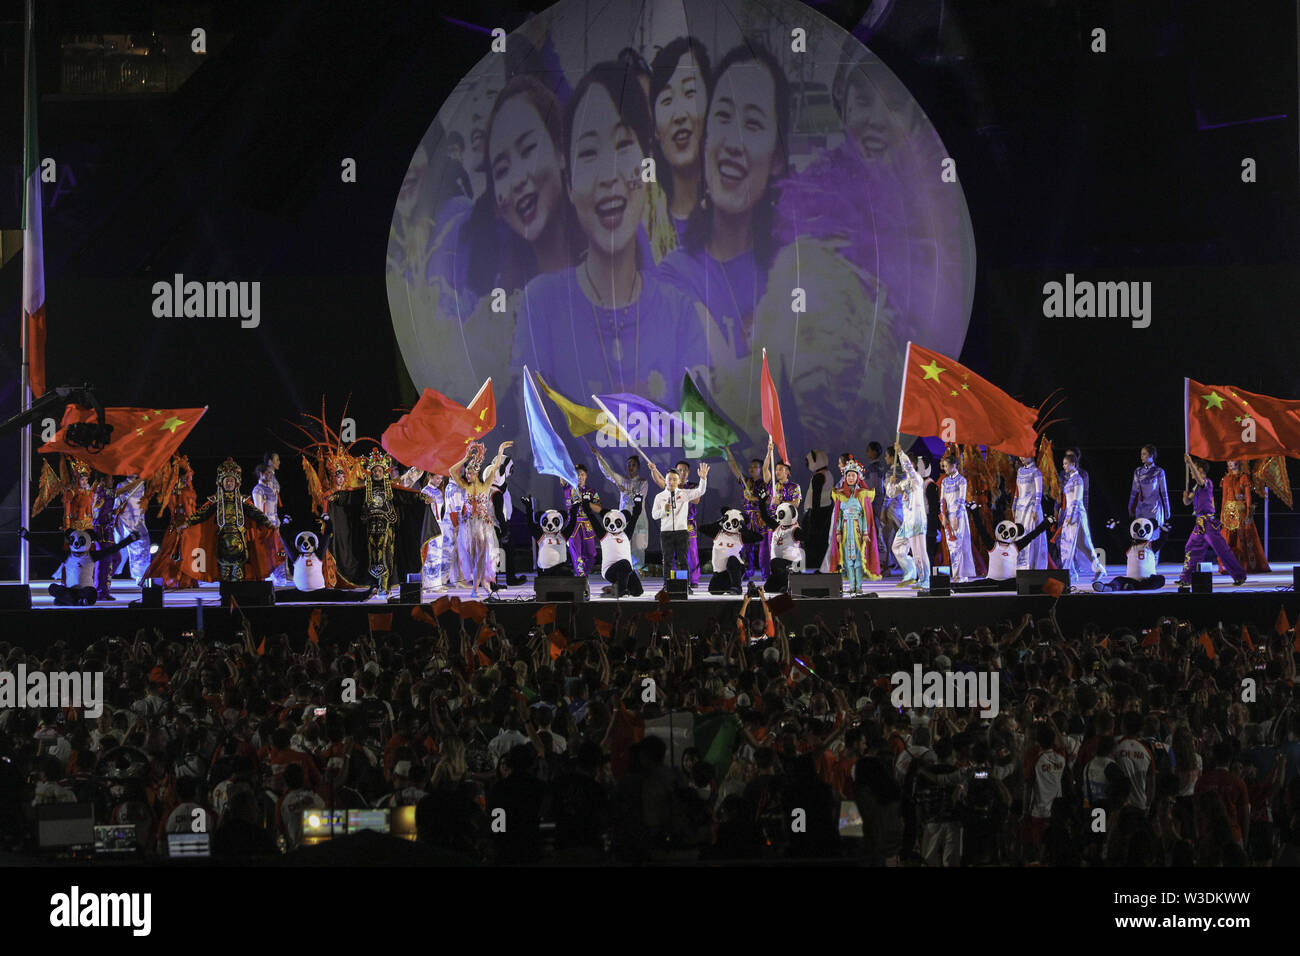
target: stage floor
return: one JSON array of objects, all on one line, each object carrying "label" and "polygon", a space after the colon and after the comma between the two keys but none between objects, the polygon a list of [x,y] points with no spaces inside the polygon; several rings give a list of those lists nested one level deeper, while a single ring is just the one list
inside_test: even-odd
[{"label": "stage floor", "polygon": [[[1213,574],[1214,594],[1245,594],[1291,590],[1293,582],[1292,565],[1275,565],[1271,573],[1252,575],[1243,585],[1235,587],[1227,575]],[[217,584],[203,584],[195,588],[164,591],[164,607],[220,606],[219,590]],[[896,575],[865,584],[863,588],[881,599],[904,599],[918,597],[916,586],[903,586]],[[125,608],[140,597],[141,591],[122,578],[114,581],[112,592],[114,600],[97,602],[94,608],[101,610]],[[1127,597],[1176,593],[1181,564],[1160,564],[1157,571],[1166,578],[1165,587],[1155,591],[1117,592]],[[499,602],[532,602],[536,600],[532,574],[525,583],[497,591]],[[32,581],[32,609],[55,608],[48,590],[50,580]],[[645,593],[639,598],[624,597],[618,600],[624,603],[651,603],[664,584],[661,578],[644,578]],[[276,592],[276,605],[338,607],[337,602],[324,605],[308,600],[294,600],[297,592],[281,589]],[[692,596],[717,601],[742,601],[743,595],[710,595],[707,589],[708,575],[702,575],[700,585],[692,592]],[[470,588],[453,587],[443,591],[426,592],[423,597],[427,603],[443,596],[471,599]],[[615,602],[615,598],[601,592],[605,582],[594,575],[589,578],[592,603]],[[1009,592],[962,592],[962,598],[1006,598]],[[1090,580],[1085,580],[1071,595],[1094,595]],[[363,603],[369,605],[386,605],[390,595],[379,593]],[[1124,566],[1109,566],[1103,581],[1123,574]],[[87,608],[61,607],[57,610],[79,611]],[[399,592],[395,589],[389,593],[395,598]]]}]

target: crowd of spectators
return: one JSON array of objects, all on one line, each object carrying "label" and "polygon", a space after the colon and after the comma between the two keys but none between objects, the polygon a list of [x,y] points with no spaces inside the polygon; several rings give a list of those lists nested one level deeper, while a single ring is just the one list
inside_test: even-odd
[{"label": "crowd of spectators", "polygon": [[[851,860],[867,865],[1243,866],[1300,864],[1300,715],[1295,684],[1295,632],[1265,633],[1250,626],[1204,631],[1171,617],[1130,629],[1063,634],[1055,615],[969,629],[953,624],[907,634],[880,628],[856,604],[832,624],[821,617],[791,633],[760,599],[748,600],[696,633],[620,613],[611,626],[566,642],[546,627],[508,634],[493,610],[482,623],[443,615],[420,636],[338,634],[256,636],[249,624],[226,646],[201,633],[101,639],[79,651],[60,641],[39,652],[0,642],[2,670],[103,671],[107,701],[96,721],[71,710],[0,710],[0,844],[32,853],[34,807],[51,802],[92,802],[98,823],[135,823],[143,855],[162,856],[167,832],[189,830],[196,807],[211,814],[213,854],[224,859],[266,858],[301,846],[303,809],[414,806],[418,840],[467,863]],[[999,713],[986,719],[974,708],[897,708],[891,701],[891,675],[919,664],[928,670],[986,672],[999,682]],[[694,742],[660,732],[667,716],[696,733]]]}]

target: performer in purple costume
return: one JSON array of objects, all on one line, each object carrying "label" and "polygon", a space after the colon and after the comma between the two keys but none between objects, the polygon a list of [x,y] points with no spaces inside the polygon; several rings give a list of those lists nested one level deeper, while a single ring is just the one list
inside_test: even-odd
[{"label": "performer in purple costume", "polygon": [[[590,573],[593,567],[599,567],[598,554],[598,543],[594,529],[584,511],[579,509],[577,522],[569,540],[569,549],[575,575],[582,578]],[[574,504],[580,503],[586,488],[588,473],[585,465],[580,464],[576,466],[579,483],[577,490],[566,484],[563,493],[563,511],[568,514]],[[593,509],[599,512],[601,507],[598,494],[592,491],[591,502]]]},{"label": "performer in purple costume", "polygon": [[1183,491],[1183,503],[1192,505],[1195,518],[1194,529],[1187,543],[1184,564],[1179,580],[1179,585],[1190,585],[1192,572],[1202,560],[1208,547],[1213,550],[1221,565],[1231,577],[1234,585],[1241,585],[1247,578],[1246,572],[1240,565],[1223,535],[1214,502],[1213,483],[1208,477],[1204,463],[1193,459],[1189,454],[1185,454],[1185,459],[1196,488]]}]

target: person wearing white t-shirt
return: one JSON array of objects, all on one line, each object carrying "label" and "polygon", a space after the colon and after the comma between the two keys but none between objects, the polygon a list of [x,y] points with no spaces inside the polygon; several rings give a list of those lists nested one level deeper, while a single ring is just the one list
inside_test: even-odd
[{"label": "person wearing white t-shirt", "polygon": [[1041,851],[1051,818],[1053,802],[1063,794],[1067,762],[1063,739],[1050,720],[1046,723],[1038,724],[1035,733],[1036,746],[1026,751],[1024,772],[1027,790],[1030,844]]},{"label": "person wearing white t-shirt", "polygon": [[1150,797],[1154,795],[1155,771],[1154,755],[1148,746],[1138,735],[1141,731],[1142,717],[1140,713],[1130,712],[1124,715],[1124,725],[1125,735],[1117,742],[1114,757],[1130,778],[1131,789],[1126,805],[1147,811]]},{"label": "person wearing white t-shirt", "polygon": [[[690,532],[689,527],[689,508],[691,503],[700,499],[706,491],[708,464],[700,463],[698,471],[700,480],[696,488],[680,489],[681,477],[675,470],[662,477],[666,487],[654,497],[650,516],[660,522],[660,538],[663,555],[663,568],[666,579],[670,570],[689,571],[688,553]],[[659,476],[657,468],[651,463],[652,475]]]}]

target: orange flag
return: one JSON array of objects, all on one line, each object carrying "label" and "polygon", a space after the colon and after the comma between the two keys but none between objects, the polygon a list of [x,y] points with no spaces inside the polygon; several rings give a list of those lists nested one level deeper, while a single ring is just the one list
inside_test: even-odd
[{"label": "orange flag", "polygon": [[603,637],[607,638],[611,636],[611,623],[605,620],[597,618],[594,622],[597,633]]},{"label": "orange flag", "polygon": [[1140,646],[1144,647],[1153,646],[1159,646],[1162,635],[1159,625],[1156,625],[1143,639]]},{"label": "orange flag", "polygon": [[1064,592],[1064,586],[1060,581],[1053,578],[1048,578],[1042,586],[1042,590],[1049,595],[1055,598],[1059,598]]},{"label": "orange flag", "polygon": [[1243,623],[1241,628],[1242,642],[1250,651],[1255,651],[1256,647],[1245,624]]},{"label": "orange flag", "polygon": [[368,614],[369,627],[372,632],[379,631],[391,631],[392,628],[393,616],[392,612],[382,613],[372,612]]},{"label": "orange flag", "polygon": [[1275,623],[1275,630],[1278,635],[1283,636],[1292,628],[1285,612],[1284,606],[1280,606],[1278,614]]},{"label": "orange flag", "polygon": [[553,629],[549,634],[550,646],[549,650],[550,658],[554,660],[558,659],[567,647],[567,639],[562,632]]},{"label": "orange flag", "polygon": [[435,616],[439,616],[451,609],[451,598],[445,595],[438,598],[432,605],[432,611]]},{"label": "orange flag", "polygon": [[549,623],[554,625],[556,618],[557,608],[557,604],[548,604],[543,606],[536,611],[535,618],[536,624],[540,627]]},{"label": "orange flag", "polygon": [[[1109,647],[1109,637],[1106,637],[1097,643],[1103,648],[1108,649]],[[1143,641],[1144,645],[1147,642]]]},{"label": "orange flag", "polygon": [[266,639],[264,636],[259,643],[256,649],[257,656],[264,656],[266,652]]},{"label": "orange flag", "polygon": [[494,633],[492,629],[487,627],[482,627],[479,632],[476,639],[476,645],[480,646],[486,643],[490,640]]},{"label": "orange flag", "polygon": [[463,618],[469,619],[481,624],[485,621],[488,614],[488,609],[487,605],[479,601],[460,601],[456,612]]},{"label": "orange flag", "polygon": [[307,630],[309,642],[313,644],[319,644],[319,627],[321,620],[321,609],[318,608],[313,610],[310,616]]},{"label": "orange flag", "polygon": [[436,626],[436,619],[426,610],[424,605],[418,605],[411,608],[410,615],[412,619],[426,623],[432,626]]},{"label": "orange flag", "polygon": [[464,455],[470,441],[481,441],[496,425],[496,406],[490,378],[467,406],[463,406],[434,389],[426,388],[412,410],[386,429],[381,438],[382,447],[400,461],[436,474],[446,474],[449,468]]},{"label": "orange flag", "polygon": [[1202,631],[1199,639],[1200,643],[1209,659],[1214,660],[1218,657],[1213,642],[1207,631]]}]

